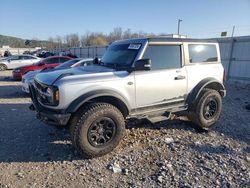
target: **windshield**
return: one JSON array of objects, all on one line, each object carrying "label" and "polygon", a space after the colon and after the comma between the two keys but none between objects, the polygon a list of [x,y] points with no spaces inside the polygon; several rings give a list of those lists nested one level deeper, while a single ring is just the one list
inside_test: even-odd
[{"label": "windshield", "polygon": [[82,59],[75,59],[67,61],[56,67],[56,69],[65,68],[70,67]]},{"label": "windshield", "polygon": [[104,55],[101,60],[101,64],[108,66],[119,67],[130,67],[136,57],[141,46],[141,44],[136,43],[133,44],[125,44],[111,45],[108,49]]}]

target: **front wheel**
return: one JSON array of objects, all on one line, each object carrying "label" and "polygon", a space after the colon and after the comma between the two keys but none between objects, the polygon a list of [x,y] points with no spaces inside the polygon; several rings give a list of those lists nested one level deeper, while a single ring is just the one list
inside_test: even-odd
[{"label": "front wheel", "polygon": [[91,158],[101,156],[106,154],[112,151],[119,143],[122,137],[125,127],[125,123],[124,118],[120,111],[117,108],[110,104],[104,103],[95,103],[86,105],[81,111],[81,114],[78,119],[76,124],[71,124],[71,137],[73,145],[76,147],[77,151],[87,158]]},{"label": "front wheel", "polygon": [[7,70],[7,66],[3,64],[0,64],[0,71],[4,71]]},{"label": "front wheel", "polygon": [[191,107],[188,118],[194,123],[200,127],[206,129],[210,127],[219,119],[222,107],[222,99],[220,95],[216,90],[207,89],[202,91],[198,99],[194,103]]}]

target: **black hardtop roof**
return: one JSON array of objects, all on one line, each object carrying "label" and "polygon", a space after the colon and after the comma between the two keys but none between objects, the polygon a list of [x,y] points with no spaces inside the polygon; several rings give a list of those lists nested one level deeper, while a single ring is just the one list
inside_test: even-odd
[{"label": "black hardtop roof", "polygon": [[217,43],[217,41],[213,39],[202,39],[186,38],[176,38],[166,37],[162,36],[164,37],[153,37],[141,38],[127,39],[123,40],[115,41],[115,43],[142,43],[147,41],[152,42],[192,42],[209,43]]},{"label": "black hardtop roof", "polygon": [[162,37],[150,37],[146,39],[151,42],[163,42],[161,41],[166,42],[164,41],[169,42],[167,41],[172,42],[206,42],[204,43],[209,42],[214,43],[218,42],[216,40],[206,39],[202,39],[186,38],[178,38]]}]

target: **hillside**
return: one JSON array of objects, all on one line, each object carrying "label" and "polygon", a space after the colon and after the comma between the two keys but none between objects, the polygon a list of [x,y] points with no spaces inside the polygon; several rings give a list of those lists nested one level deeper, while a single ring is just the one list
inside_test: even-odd
[{"label": "hillside", "polygon": [[44,47],[48,46],[49,42],[47,41],[31,40],[29,41],[31,41],[29,45],[25,45],[25,41],[28,39],[25,39],[9,36],[0,35],[0,49],[3,46],[9,46],[13,48],[20,48],[24,47],[22,48],[29,47]]}]

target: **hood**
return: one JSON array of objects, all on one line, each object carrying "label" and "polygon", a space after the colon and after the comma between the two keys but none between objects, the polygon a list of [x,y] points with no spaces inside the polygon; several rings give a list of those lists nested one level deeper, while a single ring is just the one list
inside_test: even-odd
[{"label": "hood", "polygon": [[2,57],[4,58],[0,58],[0,61],[7,61],[7,57]]},{"label": "hood", "polygon": [[92,66],[81,67],[77,67],[73,68],[56,70],[49,72],[44,72],[36,75],[35,78],[38,81],[47,85],[51,85],[57,80],[61,77],[69,76],[71,75],[88,74],[99,73],[110,72],[114,72],[114,69],[109,68],[107,67],[95,65],[90,65]]},{"label": "hood", "polygon": [[28,68],[34,66],[34,64],[30,64],[30,65],[21,66],[14,69],[20,69],[20,70]]},{"label": "hood", "polygon": [[41,70],[36,70],[38,71],[31,71],[25,74],[23,77],[25,80],[30,80],[34,78],[38,73],[40,73]]},{"label": "hood", "polygon": [[5,64],[9,63],[7,59],[7,58],[3,59],[0,59],[0,63],[5,63]]},{"label": "hood", "polygon": [[41,74],[54,71],[57,70],[67,69],[69,67],[59,68],[57,69],[52,67],[50,68],[39,70],[31,71],[25,74],[23,77],[25,80],[33,80],[35,76],[39,73]]}]

